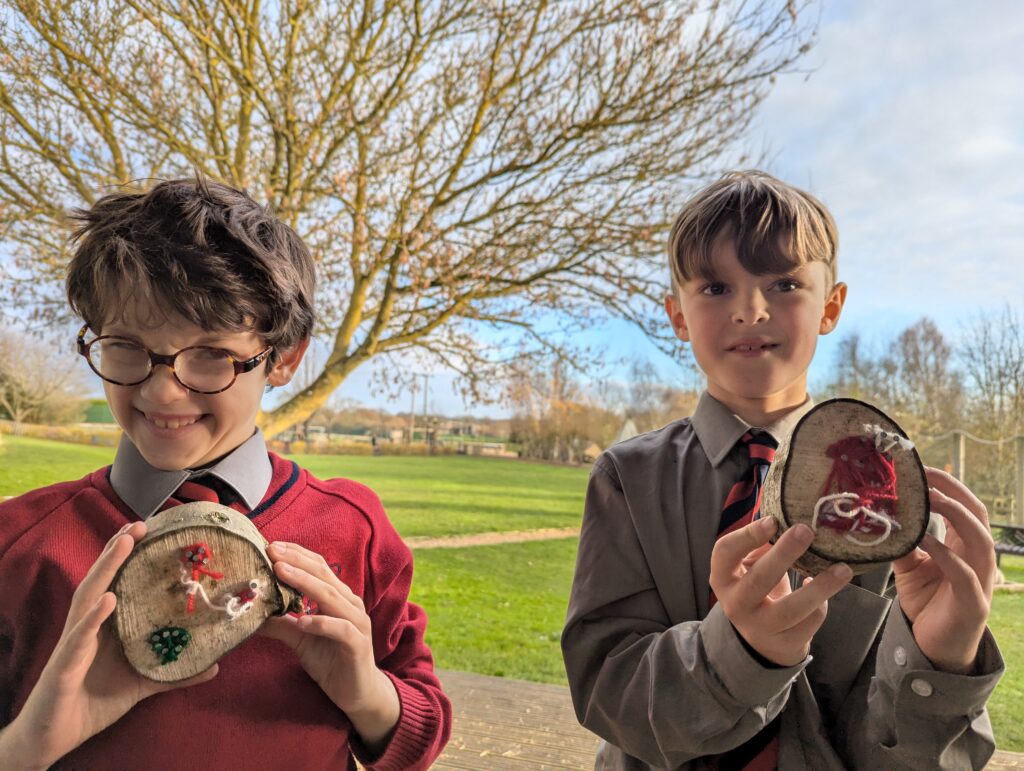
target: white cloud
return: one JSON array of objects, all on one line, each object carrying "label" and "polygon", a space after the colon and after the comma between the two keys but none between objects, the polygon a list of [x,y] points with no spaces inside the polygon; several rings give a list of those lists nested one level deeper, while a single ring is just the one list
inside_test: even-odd
[{"label": "white cloud", "polygon": [[771,169],[786,179],[809,187],[827,203],[838,220],[841,237],[841,270],[852,291],[847,324],[876,320],[885,313],[914,317],[927,314],[952,331],[957,320],[986,307],[1020,302],[1024,252],[1024,74],[1018,59],[1024,44],[1024,17],[1017,2],[943,3],[918,1],[895,3],[873,0],[869,2],[834,2],[826,5],[819,40],[808,61],[812,73],[782,77],[760,113],[756,142],[765,142],[776,151]]}]

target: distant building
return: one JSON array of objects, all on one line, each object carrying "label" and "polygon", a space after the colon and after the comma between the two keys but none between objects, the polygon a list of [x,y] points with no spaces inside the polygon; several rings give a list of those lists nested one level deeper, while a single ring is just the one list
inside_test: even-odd
[{"label": "distant building", "polygon": [[620,429],[613,443],[617,443],[636,436],[640,433],[637,428],[634,422],[631,418],[628,417]]}]

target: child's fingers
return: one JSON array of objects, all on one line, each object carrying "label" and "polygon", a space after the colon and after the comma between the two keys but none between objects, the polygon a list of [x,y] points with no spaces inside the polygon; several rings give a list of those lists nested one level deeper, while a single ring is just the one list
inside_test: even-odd
[{"label": "child's fingers", "polygon": [[989,519],[987,509],[984,505],[967,486],[947,472],[935,468],[925,467],[925,473],[929,487],[938,490],[948,497],[958,501],[978,520],[988,527]]},{"label": "child's fingers", "polygon": [[[727,576],[738,577],[740,574],[738,569],[747,555],[763,546],[766,546],[777,529],[777,525],[773,519],[767,518],[757,520],[733,532],[718,538],[714,545],[711,557],[711,575],[720,582]],[[715,592],[721,595],[716,586]]]},{"label": "child's fingers", "polygon": [[351,599],[356,596],[331,574],[331,579],[325,579],[282,560],[274,563],[274,569],[279,578],[317,603],[322,613],[343,618],[366,618],[361,599],[356,603]]},{"label": "child's fingers", "polygon": [[945,517],[951,528],[958,535],[963,551],[963,555],[971,566],[987,574],[994,574],[995,568],[994,543],[987,525],[958,500],[950,497],[940,490],[934,488],[929,491],[930,508]]},{"label": "child's fingers", "polygon": [[819,625],[824,618],[823,612],[827,607],[827,602],[847,585],[854,575],[852,571],[846,564],[837,564],[812,579],[807,581],[799,588],[773,604],[769,612],[773,621],[772,626],[777,629],[789,629],[803,623],[809,617],[821,614]]},{"label": "child's fingers", "polygon": [[977,609],[987,616],[988,598],[990,591],[986,591],[985,585],[972,567],[952,550],[930,534],[926,534],[920,546],[922,550],[926,551],[945,576],[955,597],[958,601],[962,609]]},{"label": "child's fingers", "polygon": [[827,616],[827,603],[823,603],[815,608],[812,612],[802,617],[798,623],[786,629],[781,636],[789,641],[794,649],[800,649],[807,645],[824,622]]},{"label": "child's fingers", "polygon": [[746,603],[752,606],[762,601],[787,573],[794,563],[807,549],[814,537],[813,531],[805,525],[800,524],[788,529],[776,542],[768,552],[752,565],[741,582]]},{"label": "child's fingers", "polygon": [[749,569],[749,567],[755,563],[771,548],[772,544],[764,544],[746,555],[741,562],[741,565],[745,568]]},{"label": "child's fingers", "polygon": [[270,617],[259,629],[257,634],[272,639],[279,640],[293,649],[297,648],[303,637],[303,633],[298,626],[298,618],[288,615],[277,617]]},{"label": "child's fingers", "polygon": [[74,592],[65,630],[76,624],[78,620],[107,590],[115,575],[133,549],[135,542],[133,535],[134,526],[130,525],[124,528],[108,542],[106,546]]},{"label": "child's fingers", "polygon": [[362,598],[352,591],[350,587],[342,581],[326,562],[322,555],[295,544],[284,542],[274,542],[269,549],[272,557],[280,561],[301,569],[319,578],[326,583],[336,588],[340,595],[348,602],[360,610],[366,611]]},{"label": "child's fingers", "polygon": [[72,625],[56,648],[50,663],[64,677],[71,675],[77,679],[84,677],[95,657],[98,647],[98,634],[103,623],[113,611],[116,605],[116,597],[112,592],[105,592],[89,608],[85,609],[76,623]]},{"label": "child's fingers", "polygon": [[303,617],[297,620],[296,626],[304,633],[333,640],[341,643],[352,650],[357,649],[366,639],[366,635],[353,623],[347,619],[321,615]]},{"label": "child's fingers", "polygon": [[918,568],[923,563],[928,561],[928,556],[919,546],[903,557],[894,560],[892,564],[894,573],[897,574],[907,573]]}]

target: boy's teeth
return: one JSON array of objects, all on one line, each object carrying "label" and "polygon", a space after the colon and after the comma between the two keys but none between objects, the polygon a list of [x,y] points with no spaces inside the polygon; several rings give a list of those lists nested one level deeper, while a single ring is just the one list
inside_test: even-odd
[{"label": "boy's teeth", "polygon": [[176,429],[190,424],[196,422],[197,418],[194,418],[182,420],[164,420],[154,417],[149,419],[158,427],[163,428]]}]

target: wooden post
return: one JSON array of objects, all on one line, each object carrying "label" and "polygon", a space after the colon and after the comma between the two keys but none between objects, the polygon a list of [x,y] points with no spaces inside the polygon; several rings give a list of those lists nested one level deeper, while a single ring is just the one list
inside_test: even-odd
[{"label": "wooden post", "polygon": [[416,404],[417,376],[413,375],[411,390],[412,388],[410,415],[409,422],[409,436],[407,444],[412,444],[414,439]]},{"label": "wooden post", "polygon": [[966,443],[964,433],[957,431],[953,431],[953,476],[959,480],[964,481],[965,468],[966,464]]},{"label": "wooden post", "polygon": [[1014,524],[1024,525],[1024,435],[1016,436],[1016,457],[1015,480],[1015,493],[1011,519]]}]

